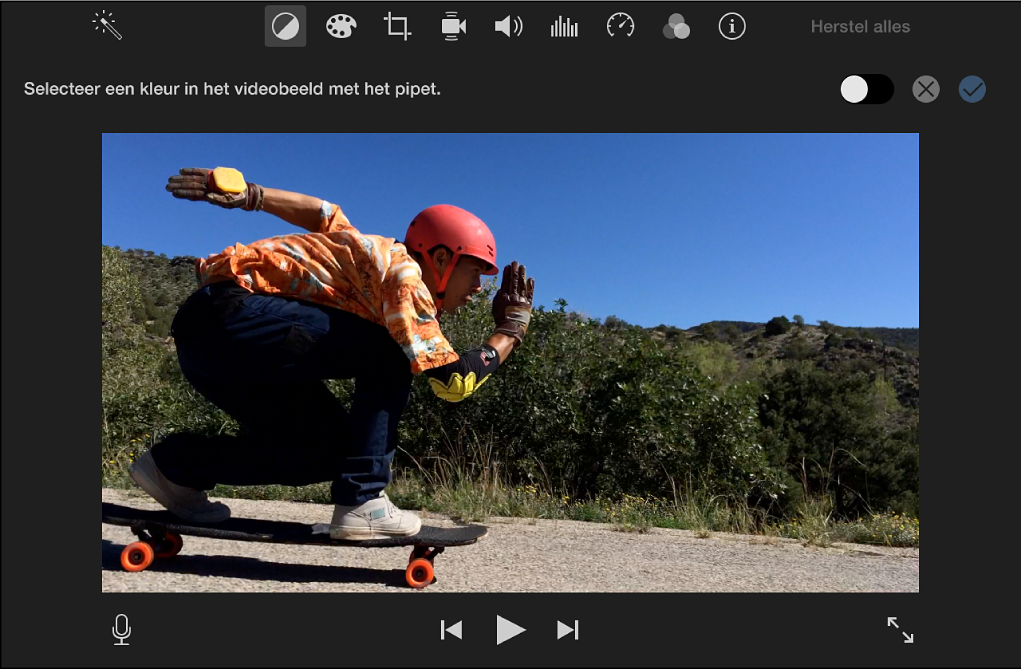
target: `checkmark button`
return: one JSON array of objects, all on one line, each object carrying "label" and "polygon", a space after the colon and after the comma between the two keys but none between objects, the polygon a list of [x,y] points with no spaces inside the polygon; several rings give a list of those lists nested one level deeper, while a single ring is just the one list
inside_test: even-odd
[{"label": "checkmark button", "polygon": [[959,92],[962,99],[970,103],[976,103],[983,99],[986,93],[987,87],[982,79],[977,76],[972,75],[964,78],[959,85]]}]

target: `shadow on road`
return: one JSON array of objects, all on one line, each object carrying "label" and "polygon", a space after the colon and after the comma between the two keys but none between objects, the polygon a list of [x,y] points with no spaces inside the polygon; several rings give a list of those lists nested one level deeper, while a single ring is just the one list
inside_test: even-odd
[{"label": "shadow on road", "polygon": [[[337,566],[317,566],[270,562],[255,558],[221,555],[217,556],[181,554],[169,559],[157,559],[145,571],[285,582],[367,583],[406,588],[405,570],[386,570]],[[120,555],[125,545],[102,539],[102,570],[123,571],[120,561]]]}]

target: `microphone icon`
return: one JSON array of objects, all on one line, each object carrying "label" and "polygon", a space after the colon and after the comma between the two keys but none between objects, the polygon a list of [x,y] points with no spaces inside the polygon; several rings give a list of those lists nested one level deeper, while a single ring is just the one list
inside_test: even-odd
[{"label": "microphone icon", "polygon": [[[115,625],[112,630],[113,636],[119,640],[114,646],[129,646],[129,643],[123,641],[131,635],[131,629],[129,625],[127,615],[123,614],[119,614],[115,619]],[[124,632],[117,632],[122,628],[121,623],[121,619],[123,616],[123,628]]]}]

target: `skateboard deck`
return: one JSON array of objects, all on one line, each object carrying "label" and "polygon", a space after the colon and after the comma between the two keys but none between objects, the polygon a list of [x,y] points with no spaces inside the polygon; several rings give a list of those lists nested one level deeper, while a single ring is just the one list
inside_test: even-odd
[{"label": "skateboard deck", "polygon": [[156,558],[171,558],[179,553],[183,546],[182,536],[187,535],[217,539],[291,544],[343,546],[367,548],[413,546],[406,574],[406,582],[414,588],[423,588],[435,581],[433,564],[436,556],[447,547],[468,545],[476,542],[487,534],[487,528],[479,525],[470,525],[453,528],[442,528],[423,525],[417,535],[369,540],[335,540],[329,536],[329,524],[307,524],[292,522],[237,518],[214,524],[199,524],[187,522],[166,511],[143,510],[104,502],[102,506],[102,523],[130,527],[140,540],[125,547],[121,555],[121,565],[128,571],[137,572],[149,567]]}]

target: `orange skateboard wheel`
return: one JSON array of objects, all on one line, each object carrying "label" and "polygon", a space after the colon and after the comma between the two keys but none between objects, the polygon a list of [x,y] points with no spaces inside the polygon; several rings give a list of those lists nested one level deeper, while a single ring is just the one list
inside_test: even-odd
[{"label": "orange skateboard wheel", "polygon": [[135,542],[126,546],[121,554],[121,563],[123,568],[130,572],[138,572],[144,570],[152,564],[155,556],[152,548],[147,542]]},{"label": "orange skateboard wheel", "polygon": [[433,582],[434,574],[433,564],[429,560],[422,558],[412,560],[406,571],[406,580],[409,586],[413,588],[424,588]]},{"label": "orange skateboard wheel", "polygon": [[181,550],[183,546],[183,541],[179,534],[167,532],[165,537],[168,547],[162,551],[156,552],[155,555],[158,558],[171,558],[177,555]]}]

